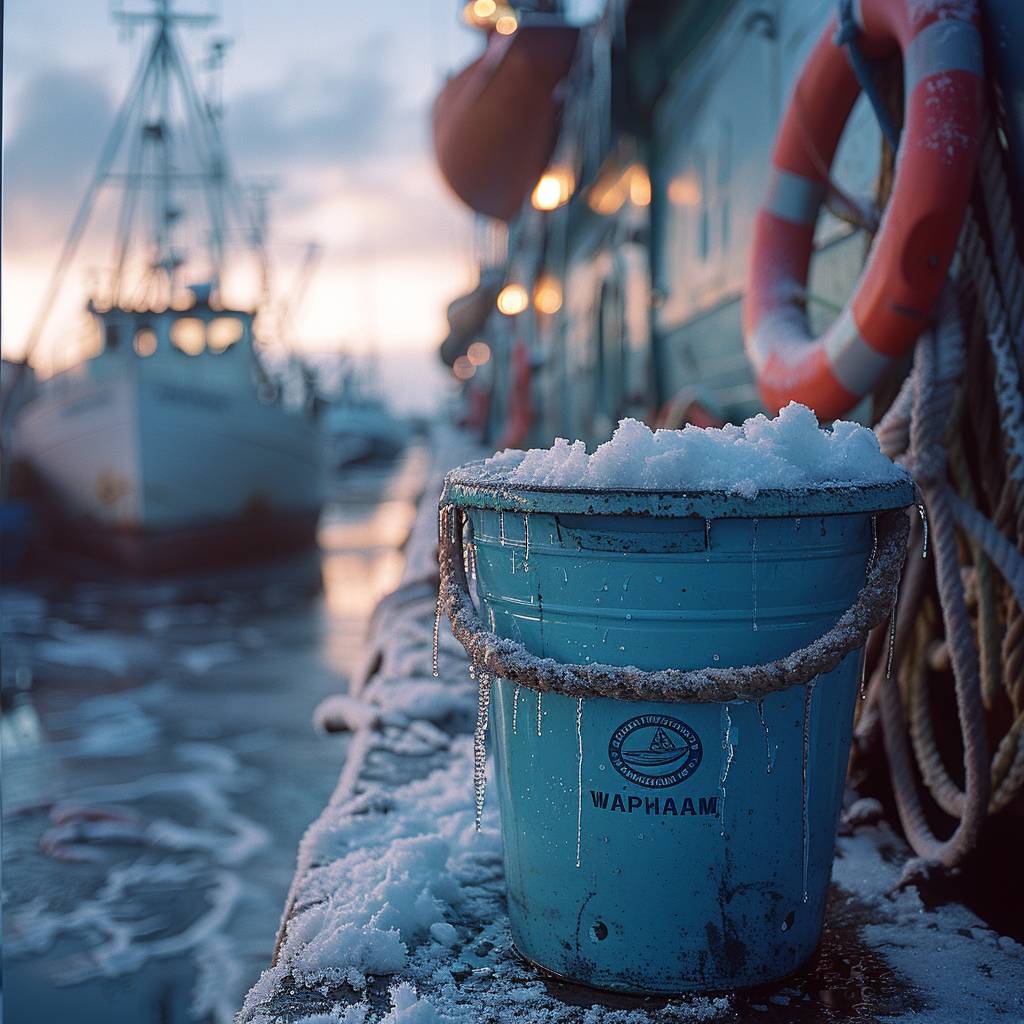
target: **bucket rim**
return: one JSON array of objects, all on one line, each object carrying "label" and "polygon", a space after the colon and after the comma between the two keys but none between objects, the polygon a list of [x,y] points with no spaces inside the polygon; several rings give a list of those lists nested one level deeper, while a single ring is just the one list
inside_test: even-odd
[{"label": "bucket rim", "polygon": [[872,513],[907,507],[915,503],[915,488],[911,477],[890,481],[854,484],[828,484],[809,488],[761,489],[754,498],[719,490],[654,490],[578,488],[510,484],[498,474],[485,475],[482,471],[485,461],[481,459],[460,466],[446,473],[440,504],[497,512],[605,515],[628,515],[661,518],[783,518]]}]

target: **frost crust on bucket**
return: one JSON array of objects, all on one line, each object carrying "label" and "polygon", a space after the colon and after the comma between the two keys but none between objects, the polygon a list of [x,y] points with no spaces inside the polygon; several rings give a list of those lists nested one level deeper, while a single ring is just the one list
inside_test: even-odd
[{"label": "frost crust on bucket", "polygon": [[599,489],[720,491],[753,499],[762,489],[780,490],[885,483],[906,480],[906,472],[882,454],[874,432],[854,422],[836,421],[830,429],[820,429],[815,414],[802,404],[790,403],[773,419],[759,414],[740,424],[708,429],[689,425],[680,430],[653,430],[635,419],[622,419],[611,439],[588,455],[584,442],[558,438],[551,448],[522,451],[508,448],[483,462],[479,481],[528,486]]}]

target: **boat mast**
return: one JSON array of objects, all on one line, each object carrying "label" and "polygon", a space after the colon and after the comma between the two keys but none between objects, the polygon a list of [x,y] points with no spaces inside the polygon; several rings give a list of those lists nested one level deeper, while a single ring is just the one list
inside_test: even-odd
[{"label": "boat mast", "polygon": [[[211,287],[220,285],[229,216],[239,225],[245,244],[256,254],[265,293],[268,264],[257,217],[235,187],[221,132],[222,103],[216,90],[205,100],[199,93],[177,38],[176,27],[203,28],[216,22],[213,14],[174,10],[172,0],[152,0],[151,10],[115,9],[114,19],[131,30],[140,25],[153,25],[152,33],[103,148],[97,169],[78,209],[24,346],[26,362],[38,346],[52,309],[88,224],[101,188],[110,183],[123,184],[123,196],[117,222],[109,292],[104,304],[171,304],[183,258],[176,246],[177,226],[183,212],[176,200],[177,189],[185,184],[201,191],[208,223],[204,243],[209,255]],[[152,246],[147,272],[129,294],[130,256],[141,209],[150,211]],[[227,42],[217,40],[205,67],[219,73]],[[187,145],[197,170],[187,174],[175,161]],[[125,172],[114,173],[114,166],[123,150],[127,151]],[[147,202],[140,201],[143,192],[152,192]]]}]

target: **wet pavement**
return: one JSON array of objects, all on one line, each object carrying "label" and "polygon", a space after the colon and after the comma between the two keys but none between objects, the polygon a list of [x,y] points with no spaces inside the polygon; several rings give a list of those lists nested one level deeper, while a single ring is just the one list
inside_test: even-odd
[{"label": "wet pavement", "polygon": [[259,566],[150,582],[39,579],[3,588],[3,1001],[7,1024],[59,1021],[228,1022],[270,956],[292,874],[298,840],[328,799],[346,754],[347,737],[318,735],[310,719],[318,702],[341,690],[361,661],[366,622],[378,599],[398,582],[403,560],[399,547],[409,530],[425,469],[425,452],[415,447],[388,470],[359,470],[342,479],[321,523],[319,551]]}]

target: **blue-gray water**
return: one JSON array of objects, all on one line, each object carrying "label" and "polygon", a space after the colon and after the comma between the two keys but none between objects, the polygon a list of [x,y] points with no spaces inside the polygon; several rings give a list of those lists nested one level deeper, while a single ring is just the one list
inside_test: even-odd
[{"label": "blue-gray water", "polygon": [[329,797],[346,750],[344,737],[317,735],[310,720],[317,702],[341,689],[360,661],[365,624],[376,601],[396,584],[401,568],[400,544],[411,522],[415,492],[422,481],[423,452],[414,448],[394,469],[354,472],[339,480],[320,527],[320,551],[264,565],[145,583],[104,583],[43,579],[1,589],[4,629],[3,800],[3,1011],[6,1024],[227,1022],[270,957],[300,837]]}]

